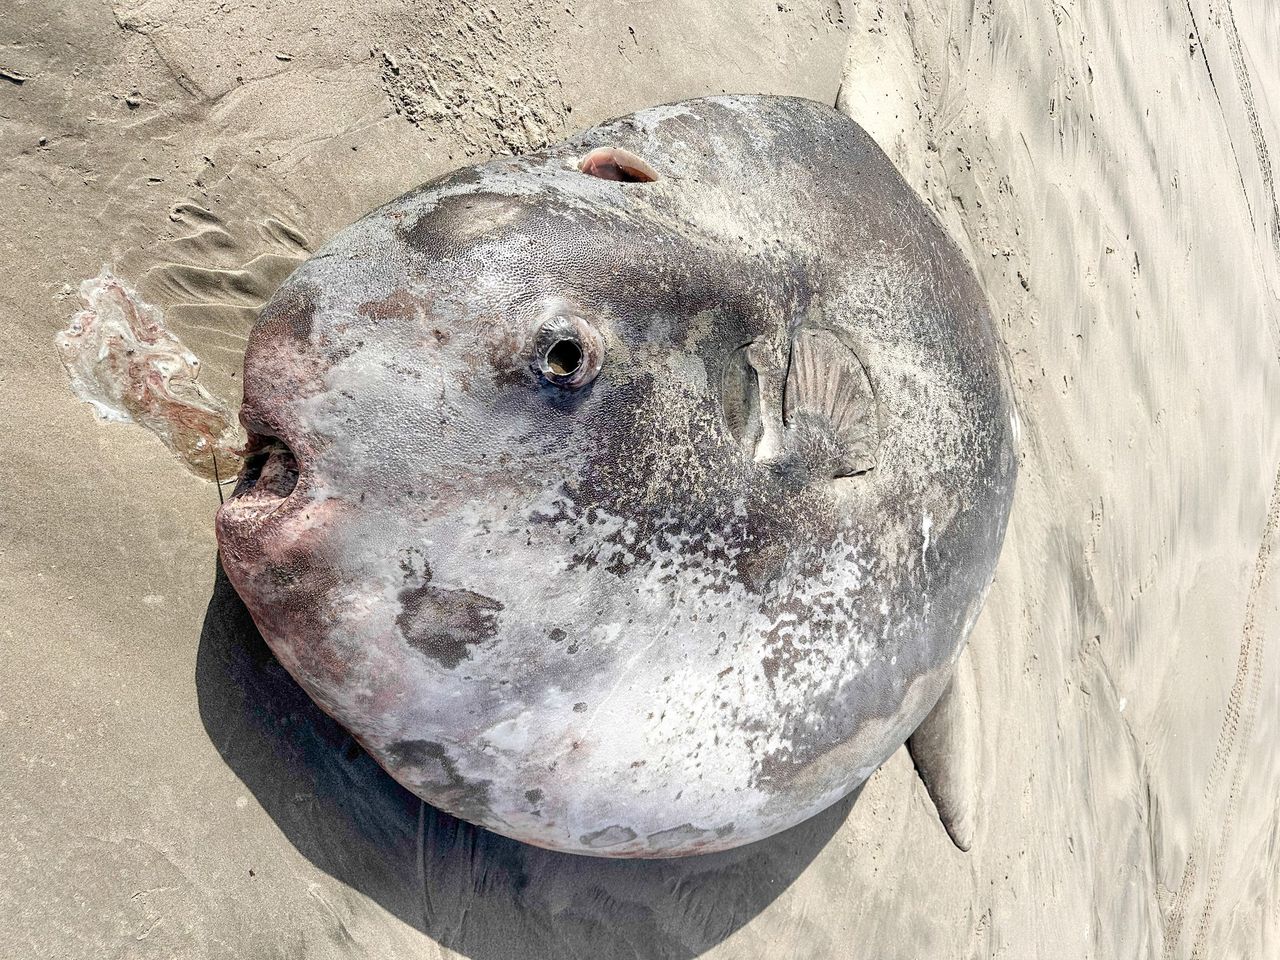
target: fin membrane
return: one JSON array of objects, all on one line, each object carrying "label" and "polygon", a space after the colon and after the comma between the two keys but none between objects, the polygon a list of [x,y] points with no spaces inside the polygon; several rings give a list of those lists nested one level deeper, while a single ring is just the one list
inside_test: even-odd
[{"label": "fin membrane", "polygon": [[977,711],[976,686],[967,650],[961,653],[951,681],[932,711],[907,741],[907,747],[919,774],[936,808],[943,825],[956,847],[965,852],[971,848],[976,822],[977,792]]},{"label": "fin membrane", "polygon": [[784,418],[789,428],[809,434],[811,440],[821,440],[834,477],[845,477],[868,471],[875,466],[880,437],[877,403],[865,370],[855,353],[828,329],[802,329],[795,335],[784,393]]},{"label": "fin membrane", "polygon": [[725,421],[731,433],[750,455],[754,456],[763,432],[762,416],[760,406],[760,390],[759,377],[749,358],[750,344],[736,350],[728,357],[722,376],[722,393]]}]

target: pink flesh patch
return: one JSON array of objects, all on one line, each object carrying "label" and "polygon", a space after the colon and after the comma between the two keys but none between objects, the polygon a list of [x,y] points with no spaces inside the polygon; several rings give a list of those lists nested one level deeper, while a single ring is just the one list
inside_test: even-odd
[{"label": "pink flesh patch", "polygon": [[653,182],[659,178],[657,171],[645,161],[636,155],[622,148],[610,147],[602,147],[592,151],[580,161],[578,168],[582,173],[602,179],[623,182]]},{"label": "pink flesh patch", "polygon": [[162,310],[142,301],[136,292],[104,266],[100,276],[83,281],[79,290],[86,306],[72,317],[69,327],[55,338],[74,393],[104,420],[138,423],[155,433],[194,474],[213,480],[216,471],[224,480],[234,477],[241,467],[239,449],[245,438],[230,408],[197,383],[200,361],[166,326]]}]

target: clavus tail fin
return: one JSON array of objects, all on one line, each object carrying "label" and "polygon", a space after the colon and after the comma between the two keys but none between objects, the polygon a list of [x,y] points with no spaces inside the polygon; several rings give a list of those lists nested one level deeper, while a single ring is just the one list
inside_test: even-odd
[{"label": "clavus tail fin", "polygon": [[977,708],[976,685],[967,647],[958,658],[952,679],[932,711],[907,741],[907,746],[916,768],[932,800],[944,827],[957,848],[967,852],[972,845],[976,823],[977,791]]}]

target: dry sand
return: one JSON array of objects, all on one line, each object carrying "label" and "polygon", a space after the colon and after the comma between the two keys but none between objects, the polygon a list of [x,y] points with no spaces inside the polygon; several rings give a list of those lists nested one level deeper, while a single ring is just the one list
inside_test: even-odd
[{"label": "dry sand", "polygon": [[[18,0],[0,17],[1,284],[0,439],[7,467],[0,495],[0,949],[4,957],[477,957],[1272,958],[1280,955],[1280,653],[1280,203],[1280,8],[1266,0],[776,2],[389,2],[281,2]],[[997,582],[971,644],[981,711],[980,812],[972,853],[951,847],[904,752],[895,755],[857,796],[785,835],[727,855],[666,863],[614,863],[548,854],[485,834],[429,810],[391,783],[276,667],[215,568],[211,521],[218,495],[141,427],[102,423],[72,395],[53,340],[79,306],[78,284],[110,263],[202,358],[204,385],[234,403],[244,334],[257,306],[310,248],[372,206],[460,163],[530,146],[651,103],[718,91],[792,93],[836,103],[869,129],[945,222],[979,270],[1008,350],[1024,432],[1021,487]]]}]

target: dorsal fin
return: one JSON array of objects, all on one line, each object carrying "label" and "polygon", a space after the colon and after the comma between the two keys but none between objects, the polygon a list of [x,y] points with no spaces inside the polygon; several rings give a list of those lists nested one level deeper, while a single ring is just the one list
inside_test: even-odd
[{"label": "dorsal fin", "polygon": [[879,420],[876,401],[866,372],[855,353],[831,331],[823,329],[801,329],[794,337],[784,396],[784,418],[790,430],[809,434],[810,448],[817,440],[826,449],[833,477],[843,477],[865,472],[874,467],[880,441]]},{"label": "dorsal fin", "polygon": [[977,717],[976,685],[967,647],[957,660],[953,677],[934,708],[908,740],[906,744],[918,772],[936,808],[943,825],[956,847],[967,852],[972,844],[976,821],[977,795]]}]

